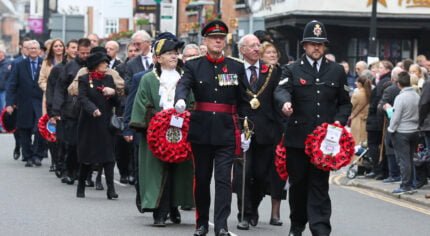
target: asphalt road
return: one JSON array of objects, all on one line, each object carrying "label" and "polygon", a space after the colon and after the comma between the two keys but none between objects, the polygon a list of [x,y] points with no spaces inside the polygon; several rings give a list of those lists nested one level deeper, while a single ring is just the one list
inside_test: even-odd
[{"label": "asphalt road", "polygon": [[[12,160],[12,152],[14,145],[13,136],[2,134],[0,138],[0,235],[154,235],[173,236],[192,235],[194,228],[194,211],[181,211],[183,224],[177,225],[170,224],[163,228],[152,227],[152,215],[148,213],[144,214],[139,213],[134,204],[134,187],[117,183],[116,188],[119,195],[119,200],[107,200],[105,191],[99,191],[87,188],[85,199],[76,199],[76,184],[72,186],[62,184],[54,174],[49,172],[49,160],[44,159],[42,167],[24,168],[24,162]],[[430,235],[430,209],[359,189],[343,187],[332,184],[330,189],[333,209],[332,218],[333,236],[389,235]],[[270,216],[270,198],[266,197],[260,208],[260,222],[257,227],[253,227],[248,231],[240,231],[236,229],[236,208],[235,197],[233,201],[232,214],[229,220],[230,231],[235,235],[287,235],[289,228],[288,217],[289,213],[287,201],[282,202],[281,216],[284,222],[284,226],[276,227],[268,224]],[[311,235],[308,228],[303,235]],[[120,179],[116,172],[116,180]],[[209,235],[214,235],[212,229]]]}]

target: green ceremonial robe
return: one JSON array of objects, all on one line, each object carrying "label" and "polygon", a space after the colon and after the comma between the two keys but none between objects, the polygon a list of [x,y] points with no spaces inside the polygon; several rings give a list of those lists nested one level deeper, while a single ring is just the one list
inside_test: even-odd
[{"label": "green ceremonial robe", "polygon": [[[161,198],[164,187],[166,177],[168,173],[167,166],[170,165],[171,167],[173,193],[171,206],[194,206],[193,195],[193,170],[192,161],[190,160],[177,164],[164,163],[154,156],[148,147],[146,136],[146,131],[141,140],[139,148],[138,172],[141,207],[141,212],[152,211],[159,206],[159,202]],[[141,130],[146,130],[150,120],[155,113],[163,110],[159,105],[160,100],[159,89],[160,84],[156,74],[152,71],[145,74],[141,80],[139,85],[133,106],[130,125]]]}]

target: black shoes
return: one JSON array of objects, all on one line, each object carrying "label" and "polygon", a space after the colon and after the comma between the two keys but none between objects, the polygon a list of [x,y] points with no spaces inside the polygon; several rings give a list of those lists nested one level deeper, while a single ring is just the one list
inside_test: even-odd
[{"label": "black shoes", "polygon": [[18,160],[20,156],[20,152],[19,148],[15,148],[13,154],[13,158],[14,160]]},{"label": "black shoes", "polygon": [[158,227],[165,227],[166,225],[164,217],[159,218],[155,219],[154,220],[153,226]]},{"label": "black shoes", "polygon": [[55,172],[56,170],[56,166],[53,164],[52,164],[49,169],[49,172]]},{"label": "black shoes", "polygon": [[130,175],[129,177],[128,175],[128,183],[131,185],[135,185],[136,184],[136,180],[134,176]]},{"label": "black shoes", "polygon": [[41,160],[39,158],[35,158],[34,161],[33,160],[35,166],[41,166],[42,164],[41,165]]},{"label": "black shoes", "polygon": [[101,180],[99,181],[100,180],[96,180],[95,187],[96,190],[104,190],[103,183],[102,185]]},{"label": "black shoes", "polygon": [[75,180],[75,179],[69,176],[65,176],[67,177],[63,177],[61,181],[63,183],[65,183],[69,185],[73,185]]},{"label": "black shoes", "polygon": [[107,199],[111,200],[113,199],[117,199],[119,196],[115,191],[114,189],[108,189],[107,192]]},{"label": "black shoes", "polygon": [[230,234],[227,230],[223,229],[220,229],[218,233],[216,233],[216,236],[230,236]]},{"label": "black shoes", "polygon": [[204,226],[201,226],[197,228],[194,233],[193,236],[206,236],[208,232],[208,228]]},{"label": "black shoes", "polygon": [[244,219],[244,220],[238,223],[237,228],[237,229],[242,230],[249,230],[249,223],[248,221]]},{"label": "black shoes", "polygon": [[283,222],[279,219],[275,218],[271,218],[270,221],[270,225],[278,226],[282,226]]},{"label": "black shoes", "polygon": [[177,207],[172,207],[174,208],[171,208],[169,216],[170,221],[175,224],[180,224],[181,222],[181,216],[179,211]]},{"label": "black shoes", "polygon": [[77,188],[77,192],[76,196],[79,198],[85,198],[85,183],[83,182],[79,182]]},{"label": "black shoes", "polygon": [[288,235],[289,236],[302,236],[302,232],[292,231],[290,231]]},{"label": "black shoes", "polygon": [[31,160],[28,160],[25,165],[25,167],[33,167],[33,164]]},{"label": "black shoes", "polygon": [[249,224],[255,227],[256,226],[257,226],[259,218],[258,212],[254,212],[254,213],[249,220]]},{"label": "black shoes", "polygon": [[126,176],[121,176],[119,182],[123,184],[127,184],[128,182],[128,177]]},{"label": "black shoes", "polygon": [[94,187],[94,181],[90,179],[87,179],[85,182],[85,186],[88,187]]}]

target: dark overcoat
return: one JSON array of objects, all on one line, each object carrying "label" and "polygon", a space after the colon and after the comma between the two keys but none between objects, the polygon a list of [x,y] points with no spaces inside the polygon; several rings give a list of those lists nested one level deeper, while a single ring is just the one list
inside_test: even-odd
[{"label": "dark overcoat", "polygon": [[[88,164],[97,163],[105,163],[114,161],[114,130],[110,128],[110,119],[113,113],[113,109],[117,104],[117,96],[105,97],[100,90],[104,86],[116,89],[112,76],[107,75],[101,80],[93,80],[93,86],[90,86],[89,79],[89,74],[79,77],[79,91],[78,100],[81,106],[81,109],[78,121],[78,162]],[[97,117],[93,116],[94,111],[98,109],[101,111],[101,116]]]},{"label": "dark overcoat", "polygon": [[28,129],[35,128],[38,121],[42,114],[42,99],[43,93],[38,85],[39,73],[41,66],[42,58],[38,58],[37,71],[33,79],[31,67],[29,58],[26,58],[19,61],[13,66],[8,86],[6,98],[6,104],[11,106],[16,105],[17,115],[17,128],[23,128]]}]

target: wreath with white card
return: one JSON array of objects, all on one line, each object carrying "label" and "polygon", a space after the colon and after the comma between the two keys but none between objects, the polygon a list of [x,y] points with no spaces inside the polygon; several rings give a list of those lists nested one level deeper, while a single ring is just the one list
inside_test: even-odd
[{"label": "wreath with white card", "polygon": [[187,110],[183,113],[178,113],[175,109],[171,108],[171,109],[164,110],[157,113],[152,118],[148,126],[147,133],[147,141],[149,149],[151,150],[154,156],[164,162],[171,163],[179,163],[190,159],[191,153],[191,146],[187,139],[189,127],[190,114]]},{"label": "wreath with white card", "polygon": [[346,128],[339,124],[336,123],[332,124],[324,123],[319,126],[310,134],[308,136],[305,142],[305,152],[310,158],[310,162],[320,169],[326,171],[337,170],[349,164],[354,153],[354,149],[355,143],[352,135]]}]

